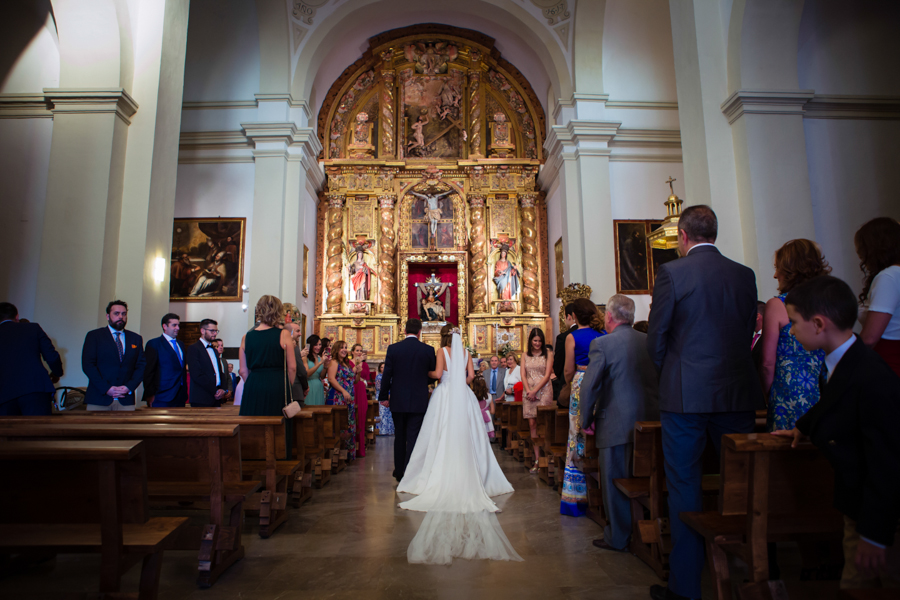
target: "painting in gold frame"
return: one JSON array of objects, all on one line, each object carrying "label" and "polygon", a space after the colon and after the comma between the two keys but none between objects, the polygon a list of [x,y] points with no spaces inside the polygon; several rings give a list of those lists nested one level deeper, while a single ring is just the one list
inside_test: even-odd
[{"label": "painting in gold frame", "polygon": [[[308,296],[308,283],[309,279],[308,262],[309,248],[305,245],[303,246],[302,269],[303,282],[302,287],[302,294],[304,298]],[[304,332],[305,334],[305,327]]]},{"label": "painting in gold frame", "polygon": [[246,237],[246,218],[174,218],[170,271],[170,301],[199,301],[238,302],[242,301],[243,265]]},{"label": "painting in gold frame", "polygon": [[616,263],[616,285],[617,293],[637,295],[651,294],[657,271],[661,265],[677,258],[677,252],[673,250],[652,250],[647,238],[649,234],[660,226],[662,222],[655,220],[614,220],[615,257]]},{"label": "painting in gold frame", "polygon": [[304,312],[301,316],[301,345],[304,344],[307,337],[307,317]]}]

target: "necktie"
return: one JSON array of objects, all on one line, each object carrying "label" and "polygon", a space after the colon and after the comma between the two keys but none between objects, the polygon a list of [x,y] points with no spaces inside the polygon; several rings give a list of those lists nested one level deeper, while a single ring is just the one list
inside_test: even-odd
[{"label": "necktie", "polygon": [[180,349],[177,344],[176,340],[170,340],[171,343],[173,347],[181,365],[183,365],[183,358]]},{"label": "necktie", "polygon": [[820,391],[823,390],[827,383],[828,379],[828,371],[827,364],[823,362],[820,370],[819,377],[819,385]]},{"label": "necktie", "polygon": [[752,350],[757,342],[757,340],[760,338],[761,334],[757,333],[755,333],[751,343],[751,348]]},{"label": "necktie", "polygon": [[116,332],[115,334],[119,360],[122,362],[124,354],[124,347],[121,338],[121,332]]},{"label": "necktie", "polygon": [[497,393],[496,392],[496,388],[497,372],[495,368],[493,371],[492,369],[491,384],[491,394]]}]

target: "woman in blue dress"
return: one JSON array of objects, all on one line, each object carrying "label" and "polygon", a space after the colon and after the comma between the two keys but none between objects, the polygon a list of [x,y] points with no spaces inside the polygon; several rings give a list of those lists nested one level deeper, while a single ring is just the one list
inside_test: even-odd
[{"label": "woman in blue dress", "polygon": [[796,239],[786,243],[776,251],[774,260],[775,274],[780,294],[767,302],[764,317],[762,336],[759,342],[762,346],[761,378],[763,389],[768,394],[767,413],[767,431],[793,429],[795,422],[819,401],[819,377],[824,364],[824,352],[820,350],[812,352],[805,350],[791,333],[791,326],[784,304],[788,292],[798,284],[817,276],[829,273],[831,270],[816,243],[806,239]]},{"label": "woman in blue dress", "polygon": [[584,456],[585,440],[581,427],[582,419],[580,411],[580,386],[589,361],[589,350],[591,342],[602,335],[603,319],[596,305],[588,299],[580,298],[573,302],[577,328],[566,337],[565,350],[565,380],[572,385],[569,403],[569,434],[560,513],[564,515],[579,516],[586,514],[588,504],[586,479],[582,469],[582,460]]},{"label": "woman in blue dress", "polygon": [[[377,428],[379,436],[392,436],[395,432],[394,424],[390,408],[381,403],[379,405],[379,423]],[[383,361],[378,367],[375,382],[375,398],[379,398],[384,367]]]}]

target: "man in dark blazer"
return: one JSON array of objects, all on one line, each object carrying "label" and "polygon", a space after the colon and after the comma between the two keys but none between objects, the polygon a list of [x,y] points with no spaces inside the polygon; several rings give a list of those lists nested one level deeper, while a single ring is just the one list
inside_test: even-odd
[{"label": "man in dark blazer", "polygon": [[190,379],[189,394],[190,406],[219,407],[227,392],[227,384],[216,347],[213,342],[216,338],[218,331],[217,322],[211,319],[204,319],[200,324],[201,339],[187,348],[186,355]]},{"label": "man in dark blazer", "polygon": [[[39,325],[35,323],[20,323],[17,309],[12,303],[2,302],[0,306],[0,416],[13,416],[50,415],[55,383],[63,373],[62,361],[51,341]],[[52,379],[41,361],[42,357],[51,370]]]},{"label": "man in dark blazer", "polygon": [[144,399],[149,406],[160,408],[177,407],[184,407],[187,399],[185,349],[177,339],[180,326],[180,317],[173,313],[168,313],[162,319],[161,324],[163,333],[160,337],[151,339],[146,344],[145,353],[147,364],[144,377]]},{"label": "man in dark blazer", "polygon": [[135,407],[135,390],[142,383],[146,364],[142,337],[136,333],[124,329],[127,323],[127,304],[119,299],[108,303],[106,310],[108,325],[91,331],[86,334],[82,352],[82,368],[89,381],[85,397],[86,410],[107,411],[133,411]]},{"label": "man in dark blazer", "polygon": [[613,479],[631,478],[634,434],[634,422],[639,421],[654,421],[659,419],[658,377],[655,366],[647,351],[646,335],[633,329],[635,302],[625,295],[615,294],[607,303],[604,326],[608,334],[591,341],[588,367],[582,380],[580,396],[583,429],[594,423],[596,445],[599,450],[599,463],[603,505],[608,518],[603,537],[593,542],[599,548],[626,553],[631,532],[631,512],[629,499],[615,488]]},{"label": "man in dark blazer", "polygon": [[552,386],[554,401],[558,398],[560,392],[565,383],[565,378],[564,373],[566,357],[565,346],[565,341],[569,334],[577,328],[574,315],[574,304],[570,303],[564,306],[564,315],[566,328],[557,335],[554,347],[554,352],[553,373],[556,375],[552,382]]},{"label": "man in dark blazer", "polygon": [[836,277],[820,276],[799,284],[791,290],[785,302],[794,335],[807,351],[823,350],[826,354],[820,381],[821,396],[819,402],[797,421],[795,430],[775,432],[797,439],[802,431],[820,449],[834,468],[834,507],[845,515],[844,540],[845,564],[840,585],[841,589],[897,586],[900,573],[900,556],[896,534],[900,517],[900,438],[896,431],[900,418],[900,379],[876,352],[865,344],[851,332],[857,318],[857,300],[849,286]]},{"label": "man in dark blazer", "polygon": [[433,347],[420,341],[422,322],[418,319],[408,319],[405,326],[406,338],[388,347],[385,357],[379,401],[391,410],[395,426],[394,455],[394,468],[393,475],[397,482],[401,480],[416,443],[428,405],[430,395],[428,388],[431,380],[428,374],[436,368],[436,356]]},{"label": "man in dark blazer", "polygon": [[490,358],[488,366],[483,375],[488,387],[488,392],[493,402],[504,401],[505,396],[504,381],[506,373],[506,367],[501,365],[500,358],[495,355]]},{"label": "man in dark blazer", "polygon": [[647,341],[649,353],[660,372],[659,392],[665,469],[669,491],[669,516],[672,542],[669,587],[651,586],[651,597],[656,600],[701,597],[700,579],[704,563],[704,539],[681,522],[680,512],[701,511],[701,457],[709,434],[718,454],[723,434],[753,432],[755,410],[762,392],[751,356],[751,344],[757,316],[757,290],[753,270],[723,257],[714,245],[717,235],[717,218],[710,207],[699,205],[686,208],[679,219],[678,242],[680,259],[662,265],[655,280]]}]

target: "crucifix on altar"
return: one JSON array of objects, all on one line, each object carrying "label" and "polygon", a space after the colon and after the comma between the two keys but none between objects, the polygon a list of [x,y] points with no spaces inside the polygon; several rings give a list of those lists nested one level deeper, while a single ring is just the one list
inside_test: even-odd
[{"label": "crucifix on altar", "polygon": [[418,282],[414,284],[417,290],[416,296],[420,317],[423,322],[445,323],[447,317],[449,297],[447,290],[455,284],[442,282],[436,275],[433,269],[429,278],[424,282]]}]

